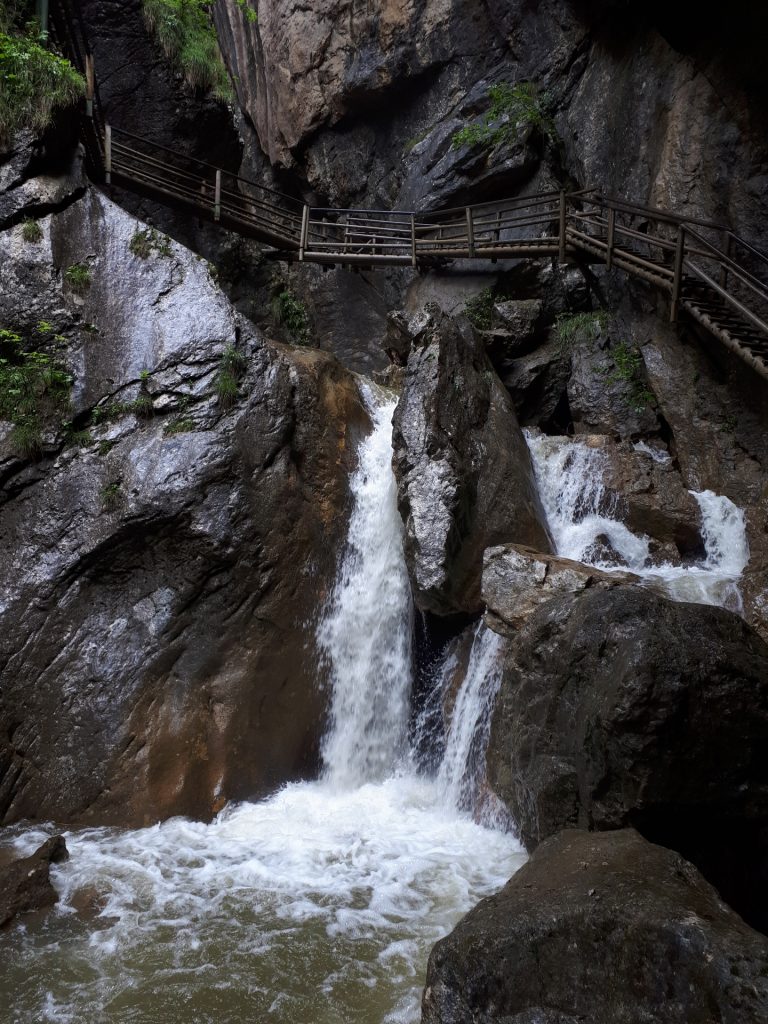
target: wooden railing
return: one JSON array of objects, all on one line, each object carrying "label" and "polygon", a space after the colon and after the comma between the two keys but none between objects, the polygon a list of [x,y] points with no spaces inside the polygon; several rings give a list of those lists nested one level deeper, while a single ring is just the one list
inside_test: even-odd
[{"label": "wooden railing", "polygon": [[182,206],[231,230],[263,241],[282,259],[348,266],[391,266],[432,267],[456,260],[490,260],[544,257],[599,262],[651,283],[669,296],[670,319],[675,323],[683,309],[750,365],[768,379],[768,257],[728,227],[601,194],[599,190],[556,191],[437,211],[340,209],[310,207],[301,200],[205,162],[184,155],[105,122],[77,0],[57,0],[51,7],[52,31],[58,45],[82,71],[89,83],[82,128],[89,172],[97,180],[140,192],[170,205]]}]

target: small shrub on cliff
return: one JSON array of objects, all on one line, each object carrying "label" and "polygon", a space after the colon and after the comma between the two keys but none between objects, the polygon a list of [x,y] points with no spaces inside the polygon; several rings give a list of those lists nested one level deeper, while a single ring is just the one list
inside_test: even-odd
[{"label": "small shrub on cliff", "polygon": [[258,23],[258,14],[253,8],[249,6],[248,0],[234,0],[242,12],[247,22],[252,23]]},{"label": "small shrub on cliff", "polygon": [[167,423],[164,429],[165,436],[173,436],[178,434],[192,431],[196,429],[196,422],[190,417],[177,417]]},{"label": "small shrub on cliff", "polygon": [[131,253],[139,258],[146,260],[154,253],[163,257],[170,257],[172,253],[170,239],[153,228],[137,229],[129,242],[129,249]]},{"label": "small shrub on cliff", "polygon": [[273,316],[276,324],[284,329],[294,343],[300,345],[307,345],[310,340],[310,326],[309,315],[305,305],[290,289],[284,289],[274,297],[272,305]]},{"label": "small shrub on cliff", "polygon": [[92,278],[90,269],[86,264],[78,263],[68,267],[65,273],[66,280],[73,292],[79,294],[83,294],[90,287]]},{"label": "small shrub on cliff", "polygon": [[31,36],[13,35],[2,32],[0,36],[0,139],[9,140],[22,128],[40,131],[49,124],[54,108],[72,105],[85,93],[85,81],[68,61],[49,51]]},{"label": "small shrub on cliff", "polygon": [[610,318],[606,310],[597,310],[587,312],[558,314],[555,323],[555,335],[558,346],[561,352],[569,352],[580,339],[594,339],[607,325]]},{"label": "small shrub on cliff", "polygon": [[87,429],[75,429],[74,423],[69,423],[66,429],[65,443],[70,447],[77,448],[82,448],[86,447],[92,443],[93,439],[90,433]]},{"label": "small shrub on cliff", "polygon": [[551,116],[545,112],[543,100],[533,83],[523,82],[513,85],[506,83],[499,83],[490,87],[488,92],[489,108],[482,120],[465,126],[453,135],[452,144],[454,149],[470,146],[484,145],[490,148],[516,137],[519,125],[537,127],[545,136],[554,137],[554,126]]},{"label": "small shrub on cliff", "polygon": [[210,89],[221,99],[230,99],[232,91],[228,75],[221,56],[215,29],[211,20],[210,9],[211,5],[203,0],[143,0],[144,15],[148,26],[155,36],[166,56],[178,67],[191,88]]},{"label": "small shrub on cliff", "polygon": [[232,345],[228,345],[223,352],[219,369],[215,382],[215,391],[219,402],[223,408],[231,408],[235,403],[239,395],[239,381],[245,371],[247,364],[246,357]]},{"label": "small shrub on cliff", "polygon": [[134,413],[137,417],[147,419],[151,418],[154,414],[153,399],[146,389],[142,388],[137,397],[133,402],[129,404],[129,410]]},{"label": "small shrub on cliff", "polygon": [[59,426],[62,415],[68,407],[72,378],[50,353],[24,350],[22,337],[14,331],[0,329],[0,418],[13,424],[10,442],[19,455],[30,459],[42,455],[43,431],[48,426]]},{"label": "small shrub on cliff", "polygon": [[479,330],[489,330],[492,325],[495,300],[493,289],[489,287],[467,301],[464,308],[464,314],[473,326]]},{"label": "small shrub on cliff", "polygon": [[38,222],[32,219],[25,219],[22,225],[22,237],[25,243],[34,244],[39,243],[43,236],[43,232]]},{"label": "small shrub on cliff", "polygon": [[653,404],[655,397],[648,388],[642,376],[643,361],[640,353],[637,348],[630,346],[625,342],[621,342],[610,350],[616,369],[606,377],[606,384],[621,382],[626,386],[627,399],[633,411],[640,412]]},{"label": "small shrub on cliff", "polygon": [[102,505],[105,510],[113,510],[118,504],[120,496],[121,486],[118,480],[107,485],[102,489],[101,494]]}]

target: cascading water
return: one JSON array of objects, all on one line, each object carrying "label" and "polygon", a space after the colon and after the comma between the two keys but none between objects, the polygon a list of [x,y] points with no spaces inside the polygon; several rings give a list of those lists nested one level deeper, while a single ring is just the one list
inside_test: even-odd
[{"label": "cascading water", "polygon": [[[476,629],[465,678],[456,698],[450,719],[445,752],[438,774],[438,782],[446,800],[461,810],[475,811],[481,814],[484,809],[480,791],[484,781],[485,757],[490,731],[492,711],[501,680],[503,639],[486,627],[481,622]],[[446,688],[441,680],[441,692]]]},{"label": "cascading water", "polygon": [[396,504],[396,483],[391,468],[391,424],[395,401],[381,401],[378,405],[368,384],[361,385],[374,421],[374,431],[360,447],[358,468],[350,484],[355,501],[339,579],[318,631],[318,641],[329,668],[332,684],[331,725],[322,747],[326,778],[342,787],[385,778],[405,751],[412,672],[411,657],[412,616],[410,588],[402,551],[402,527]]},{"label": "cascading water", "polygon": [[[632,533],[616,516],[616,510],[607,498],[604,482],[604,455],[600,450],[578,441],[565,442],[561,439],[527,431],[526,435],[540,496],[557,554],[609,571],[629,570],[662,589],[675,600],[720,605],[739,612],[742,607],[738,581],[750,558],[743,512],[727,498],[709,491],[691,492],[701,511],[705,557],[699,566],[652,565],[649,537]],[[604,537],[621,564],[605,561],[600,543]],[[663,462],[664,456],[644,446],[638,449]]]},{"label": "cascading water", "polygon": [[[318,782],[288,785],[267,801],[228,807],[210,825],[177,818],[144,830],[86,829],[66,833],[71,860],[52,869],[61,902],[44,920],[24,920],[3,937],[0,999],[15,1024],[96,1021],[106,1024],[163,1020],[163,1024],[273,1022],[280,1024],[415,1024],[427,957],[431,946],[481,897],[498,888],[526,858],[512,835],[482,827],[459,809],[484,752],[493,679],[482,674],[493,665],[494,638],[483,629],[477,635],[464,692],[460,693],[440,779],[417,776],[405,749],[407,703],[410,690],[410,607],[391,465],[391,402],[365,389],[375,428],[361,449],[359,469],[350,482],[355,500],[348,543],[335,589],[317,630],[332,684],[332,724],[324,746],[325,774]],[[5,835],[20,854],[32,851],[53,828],[9,830]]]}]

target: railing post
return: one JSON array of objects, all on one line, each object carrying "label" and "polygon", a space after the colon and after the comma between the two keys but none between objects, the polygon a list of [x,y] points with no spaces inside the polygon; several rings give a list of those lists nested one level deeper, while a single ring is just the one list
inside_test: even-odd
[{"label": "railing post", "polygon": [[217,223],[220,219],[221,211],[221,170],[217,168],[215,178],[214,209],[214,218]]},{"label": "railing post", "polygon": [[299,261],[303,262],[308,239],[309,219],[310,210],[309,206],[305,204],[303,209],[299,253]]},{"label": "railing post", "polygon": [[411,239],[412,261],[412,266],[417,268],[417,246],[416,229],[415,214],[411,214]]},{"label": "railing post", "polygon": [[680,299],[682,288],[682,281],[685,247],[685,229],[683,224],[679,224],[674,266],[674,273],[671,304],[670,311],[670,322],[676,324],[678,320]]},{"label": "railing post", "polygon": [[564,190],[560,190],[560,214],[559,237],[559,262],[563,265],[566,261],[566,228],[567,224],[566,207],[566,194]]},{"label": "railing post", "polygon": [[615,234],[615,208],[609,208],[608,215],[607,243],[606,266],[608,271],[612,270],[613,260],[613,254]]},{"label": "railing post", "polygon": [[106,184],[111,185],[112,161],[112,130],[111,125],[107,124],[105,126],[105,176]]},{"label": "railing post", "polygon": [[467,207],[466,210],[467,234],[468,246],[468,252],[469,258],[474,258],[475,254],[475,249],[474,230],[472,210],[471,207]]},{"label": "railing post", "polygon": [[[724,233],[723,244],[723,250],[725,255],[730,258],[732,249],[732,236],[730,231],[727,229]],[[721,264],[720,275],[720,284],[722,288],[727,289],[728,277],[728,268],[725,264]]]},{"label": "railing post", "polygon": [[93,115],[95,88],[94,58],[91,54],[87,54],[85,60],[86,96],[86,116],[92,119]]},{"label": "railing post", "polygon": [[37,0],[36,5],[36,14],[40,27],[40,34],[42,38],[47,40],[49,33],[49,4],[48,0]]}]

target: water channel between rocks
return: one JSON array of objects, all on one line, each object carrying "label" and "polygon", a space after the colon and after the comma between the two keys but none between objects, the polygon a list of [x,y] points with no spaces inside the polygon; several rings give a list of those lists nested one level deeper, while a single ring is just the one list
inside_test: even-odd
[{"label": "water channel between rocks", "polygon": [[[332,684],[331,723],[323,746],[324,772],[319,781],[290,785],[265,801],[228,807],[210,825],[177,818],[144,830],[88,829],[65,833],[71,857],[51,873],[62,900],[50,915],[25,918],[1,939],[0,1001],[15,1024],[38,1022],[137,1022],[242,1024],[268,1020],[281,1024],[374,1024],[417,1021],[428,951],[481,897],[499,888],[526,859],[513,834],[478,824],[468,811],[482,768],[491,705],[498,682],[498,641],[480,626],[440,769],[433,778],[418,773],[407,742],[412,669],[411,656],[412,612],[391,463],[391,420],[395,402],[364,387],[375,429],[361,447],[359,466],[351,481],[354,508],[336,587],[321,617],[317,633]],[[32,851],[53,828],[16,829],[4,835],[22,854]]]}]

